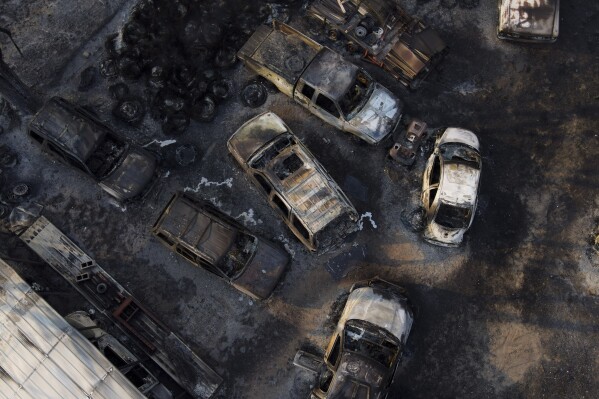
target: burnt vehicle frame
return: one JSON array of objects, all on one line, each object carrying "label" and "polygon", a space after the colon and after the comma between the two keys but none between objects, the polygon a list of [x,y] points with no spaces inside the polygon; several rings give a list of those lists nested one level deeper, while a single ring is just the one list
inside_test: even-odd
[{"label": "burnt vehicle frame", "polygon": [[161,243],[193,264],[206,270],[220,277],[240,291],[258,300],[267,299],[272,293],[286,269],[289,262],[288,254],[267,240],[253,234],[238,222],[209,203],[190,196],[182,192],[176,192],[168,202],[152,228],[152,232]]},{"label": "burnt vehicle frame", "polygon": [[382,399],[386,398],[402,356],[413,322],[413,313],[402,288],[377,277],[370,280],[359,282],[352,286],[342,314],[325,352],[317,385],[311,392],[311,398],[320,399],[343,397],[361,399]]},{"label": "burnt vehicle frame", "polygon": [[349,0],[345,1],[331,0],[314,0],[310,5],[307,11],[308,15],[321,21],[328,27],[341,33],[364,51],[364,58],[384,69],[404,85],[415,90],[434,68],[442,61],[448,50],[445,43],[434,30],[426,26],[423,21],[410,15],[400,7],[392,0]]},{"label": "burnt vehicle frame", "polygon": [[311,113],[340,130],[352,134],[370,144],[377,144],[390,135],[396,128],[401,119],[404,104],[393,93],[372,78],[365,70],[350,62],[333,50],[316,42],[292,27],[273,20],[272,27],[261,25],[238,52],[238,56],[248,68],[271,82],[283,93],[293,99]]},{"label": "burnt vehicle frame", "polygon": [[426,217],[426,222],[423,234],[424,240],[436,245],[454,247],[460,245],[466,232],[472,224],[477,207],[482,165],[482,158],[480,154],[480,144],[476,135],[469,130],[458,128],[442,129],[438,135],[433,152],[427,162],[423,176],[423,183],[421,199]]},{"label": "burnt vehicle frame", "polygon": [[541,43],[553,43],[557,40],[559,33],[559,16],[560,0],[498,0],[499,18],[497,33],[498,38],[502,39],[522,42]]},{"label": "burnt vehicle frame", "polygon": [[118,200],[124,202],[145,196],[157,181],[159,174],[158,162],[159,158],[157,154],[146,150],[127,139],[105,125],[94,115],[83,107],[76,106],[59,97],[53,97],[40,109],[29,123],[28,134],[31,139],[41,146],[42,151],[64,164],[73,167],[80,172],[93,178],[103,190]]},{"label": "burnt vehicle frame", "polygon": [[227,145],[230,152],[271,206],[281,216],[283,220],[300,241],[311,251],[323,250],[338,244],[350,233],[356,229],[357,211],[337,184],[329,175],[324,168],[278,116],[271,112],[266,112],[251,119],[242,125],[228,140]]}]

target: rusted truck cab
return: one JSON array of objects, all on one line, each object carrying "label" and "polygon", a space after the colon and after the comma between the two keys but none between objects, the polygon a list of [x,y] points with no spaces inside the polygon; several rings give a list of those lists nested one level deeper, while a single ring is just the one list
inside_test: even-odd
[{"label": "rusted truck cab", "polygon": [[329,27],[338,31],[362,49],[367,59],[385,69],[403,84],[413,89],[417,88],[430,72],[443,58],[447,51],[447,45],[434,30],[428,27],[420,20],[411,16],[398,6],[394,0],[350,0],[341,2],[337,0],[314,0],[308,8],[308,15],[320,20]]},{"label": "rusted truck cab", "polygon": [[237,56],[253,71],[269,80],[282,92],[293,99],[319,118],[341,130],[350,133],[371,144],[377,144],[395,130],[401,117],[403,105],[395,95],[372,79],[366,71],[344,59],[341,55],[326,47],[321,45],[289,26],[275,21],[272,27],[260,26],[241,49]]}]

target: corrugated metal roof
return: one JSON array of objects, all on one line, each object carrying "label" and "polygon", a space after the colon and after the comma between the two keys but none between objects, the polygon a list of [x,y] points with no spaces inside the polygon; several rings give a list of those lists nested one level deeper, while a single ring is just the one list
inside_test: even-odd
[{"label": "corrugated metal roof", "polygon": [[145,398],[122,373],[115,368],[94,345],[69,324],[19,277],[17,273],[0,258],[0,398],[66,399],[71,398]]}]

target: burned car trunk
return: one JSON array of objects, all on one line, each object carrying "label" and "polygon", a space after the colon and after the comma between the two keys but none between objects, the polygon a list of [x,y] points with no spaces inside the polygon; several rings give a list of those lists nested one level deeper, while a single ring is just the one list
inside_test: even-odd
[{"label": "burned car trunk", "polygon": [[416,88],[420,83],[443,58],[447,50],[447,46],[435,31],[429,28],[420,20],[409,15],[391,0],[351,0],[341,2],[337,0],[314,0],[308,9],[308,14],[339,31],[364,50],[366,59],[385,69],[403,84],[411,88]]},{"label": "burned car trunk", "polygon": [[559,33],[559,14],[560,0],[500,0],[499,5],[499,16],[498,37],[502,39],[526,42],[541,42],[552,43],[557,40]]},{"label": "burned car trunk", "polygon": [[261,193],[265,195],[269,203],[277,212],[300,241],[308,248],[313,251],[339,244],[347,234],[356,230],[357,212],[340,188],[321,165],[278,116],[271,112],[266,112],[245,123],[232,135],[227,144],[230,152],[250,177]]},{"label": "burned car trunk", "polygon": [[29,136],[42,147],[42,150],[48,153],[58,160],[92,177],[110,195],[122,202],[144,196],[158,177],[158,160],[156,155],[134,144],[130,143],[103,124],[93,115],[81,108],[74,106],[62,98],[54,97],[44,105],[31,121],[28,128]]},{"label": "burned car trunk", "polygon": [[237,222],[208,204],[181,193],[175,193],[159,217],[152,230],[154,235],[165,245],[195,265],[203,268],[224,279],[238,289],[256,299],[265,299],[269,297],[280,279],[289,261],[287,253],[268,241],[253,235]]},{"label": "burned car trunk", "polygon": [[375,81],[365,70],[346,60],[338,53],[317,43],[303,34],[287,25],[275,21],[272,28],[265,26],[259,27],[238,53],[238,57],[243,60],[247,67],[272,82],[281,91],[312,113],[336,128],[354,135],[370,144],[377,144],[390,135],[398,125],[403,111],[403,104],[393,93]]},{"label": "burned car trunk", "polygon": [[439,137],[435,144],[435,148],[427,163],[423,178],[422,204],[426,214],[426,226],[424,230],[424,240],[434,244],[444,246],[457,246],[462,242],[464,234],[472,223],[477,206],[480,177],[482,167],[479,141],[475,134],[465,129],[453,128],[447,128]]},{"label": "burned car trunk", "polygon": [[355,284],[351,289],[344,309],[324,356],[325,367],[322,371],[317,385],[312,392],[312,397],[320,399],[347,398],[374,399],[384,399],[387,395],[413,324],[413,314],[400,287],[380,279],[376,278],[371,280]]}]

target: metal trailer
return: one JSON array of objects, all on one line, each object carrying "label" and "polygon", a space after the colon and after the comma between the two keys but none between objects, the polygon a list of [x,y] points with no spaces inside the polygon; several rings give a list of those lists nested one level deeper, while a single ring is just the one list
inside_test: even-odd
[{"label": "metal trailer", "polygon": [[40,216],[20,237],[27,245],[77,289],[100,313],[113,320],[127,335],[131,336],[138,342],[145,352],[150,357],[172,378],[195,398],[202,399],[210,398],[222,382],[222,378],[203,361],[184,343],[124,288],[102,269],[98,264],[44,217]]}]

